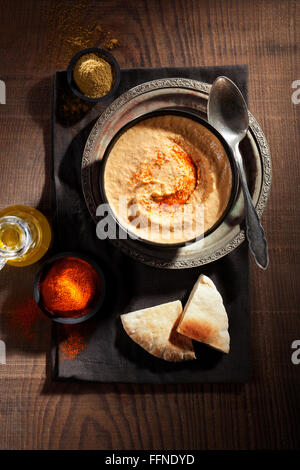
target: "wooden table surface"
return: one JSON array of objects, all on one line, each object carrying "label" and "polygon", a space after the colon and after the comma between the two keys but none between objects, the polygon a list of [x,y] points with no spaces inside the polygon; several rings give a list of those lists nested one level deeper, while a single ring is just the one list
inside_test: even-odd
[{"label": "wooden table surface", "polygon": [[[91,38],[89,31],[97,23],[121,42],[121,47],[113,51],[121,67],[150,66],[182,66],[249,64],[249,107],[265,132],[270,146],[273,164],[273,182],[271,195],[263,220],[269,242],[270,266],[264,273],[251,262],[251,354],[252,380],[248,385],[112,385],[65,383],[52,383],[47,377],[46,361],[50,343],[50,324],[42,318],[30,329],[25,319],[35,310],[30,299],[32,280],[37,266],[21,269],[6,267],[0,274],[0,337],[7,345],[7,364],[0,367],[0,449],[286,449],[299,447],[300,391],[300,365],[293,365],[291,359],[293,341],[300,338],[299,279],[300,263],[299,146],[300,106],[292,103],[292,82],[300,78],[300,1],[252,1],[248,0],[174,1],[56,1],[8,0],[0,3],[0,79],[6,82],[8,103],[0,106],[0,203],[1,209],[15,203],[22,203],[39,208],[51,218],[50,99],[51,77],[57,69],[66,69],[75,37]],[[101,40],[92,38],[96,45],[103,41],[103,34]]]}]

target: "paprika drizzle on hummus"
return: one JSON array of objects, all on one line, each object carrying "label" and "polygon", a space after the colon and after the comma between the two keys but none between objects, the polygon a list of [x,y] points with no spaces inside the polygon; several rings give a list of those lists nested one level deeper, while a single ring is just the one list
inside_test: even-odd
[{"label": "paprika drizzle on hummus", "polygon": [[224,148],[216,136],[200,123],[188,118],[174,115],[164,115],[146,119],[136,124],[124,132],[114,144],[108,156],[104,171],[104,190],[110,207],[120,224],[130,233],[142,239],[156,243],[170,244],[186,242],[200,236],[214,226],[226,209],[231,195],[232,179],[231,166]]}]

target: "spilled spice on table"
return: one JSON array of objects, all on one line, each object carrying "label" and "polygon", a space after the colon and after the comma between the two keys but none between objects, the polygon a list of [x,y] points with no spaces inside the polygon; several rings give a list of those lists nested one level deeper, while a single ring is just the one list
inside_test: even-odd
[{"label": "spilled spice on table", "polygon": [[89,103],[82,100],[74,94],[68,86],[66,76],[61,75],[57,77],[57,91],[55,107],[56,113],[56,118],[62,125],[66,126],[74,124],[82,119],[86,114],[96,103]]},{"label": "spilled spice on table", "polygon": [[[7,323],[5,327],[10,338],[10,344],[12,344],[12,338],[15,337],[18,345],[21,345],[23,339],[28,344],[28,348],[32,349],[33,344],[40,344],[41,336],[45,339],[46,324],[49,325],[49,321],[43,314],[32,297],[26,297],[19,303],[13,307],[11,314],[7,318]],[[59,349],[62,360],[73,360],[86,348],[90,336],[93,329],[92,322],[76,325],[60,325],[56,327],[59,328]]]},{"label": "spilled spice on table", "polygon": [[86,350],[92,336],[93,336],[98,321],[96,317],[85,322],[78,324],[56,324],[57,331],[59,360],[66,361],[75,359]]},{"label": "spilled spice on table", "polygon": [[109,50],[113,50],[121,45],[119,39],[115,37],[114,33],[105,29],[102,24],[97,18],[88,25],[84,24],[85,14],[89,7],[86,1],[79,0],[71,4],[65,1],[52,2],[45,10],[44,15],[45,22],[51,27],[51,36],[48,42],[48,50],[45,55],[49,55],[58,49],[59,57],[58,61],[62,66],[66,66],[74,54],[85,48],[92,47],[99,47]]},{"label": "spilled spice on table", "polygon": [[25,298],[16,305],[14,307],[9,319],[10,326],[14,329],[13,333],[17,333],[17,335],[24,338],[28,341],[32,341],[39,338],[40,332],[39,326],[41,321],[45,320],[42,313],[32,297]]},{"label": "spilled spice on table", "polygon": [[76,358],[85,348],[87,344],[86,331],[85,325],[80,324],[78,325],[63,325],[61,334],[62,338],[59,345],[59,350],[61,355],[61,359],[66,360],[72,360]]},{"label": "spilled spice on table", "polygon": [[109,38],[105,41],[104,46],[104,48],[108,50],[113,50],[115,48],[120,46],[120,43],[118,39],[109,39]]}]

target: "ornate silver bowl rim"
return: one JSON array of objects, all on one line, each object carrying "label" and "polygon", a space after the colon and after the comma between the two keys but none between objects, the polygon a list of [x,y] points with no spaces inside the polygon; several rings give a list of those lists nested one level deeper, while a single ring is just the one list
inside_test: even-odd
[{"label": "ornate silver bowl rim", "polygon": [[[94,149],[94,145],[105,122],[115,113],[131,100],[138,96],[154,90],[166,88],[184,88],[197,91],[208,96],[211,86],[210,84],[186,78],[169,78],[165,79],[159,79],[143,83],[132,88],[113,101],[99,117],[90,133],[85,146],[82,159],[82,188],[89,211],[96,222],[96,206],[95,201],[89,191],[90,178],[89,167]],[[234,236],[232,240],[224,246],[219,248],[215,252],[205,256],[198,255],[197,257],[190,259],[167,260],[159,259],[153,255],[141,252],[128,244],[122,243],[118,240],[113,240],[114,244],[124,252],[135,259],[152,266],[164,268],[177,269],[194,267],[210,263],[224,256],[239,246],[245,239],[245,233],[242,228],[238,234]],[[272,179],[272,169],[271,158],[268,143],[262,130],[253,115],[249,111],[249,126],[256,141],[261,158],[262,164],[262,181],[261,190],[256,205],[256,209],[259,216],[261,216],[266,205],[270,191]]]}]

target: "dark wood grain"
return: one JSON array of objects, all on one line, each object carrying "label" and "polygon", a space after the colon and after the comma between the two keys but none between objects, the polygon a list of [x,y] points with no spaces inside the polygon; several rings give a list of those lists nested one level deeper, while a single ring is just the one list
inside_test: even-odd
[{"label": "dark wood grain", "polygon": [[46,378],[46,355],[50,340],[50,325],[38,320],[34,326],[35,338],[29,338],[11,324],[29,295],[36,266],[22,270],[7,268],[0,273],[0,338],[7,342],[7,364],[0,367],[0,449],[248,449],[287,449],[300,447],[299,417],[300,367],[291,363],[291,342],[300,338],[300,265],[299,144],[300,106],[291,102],[292,82],[300,77],[300,5],[298,1],[228,1],[120,1],[23,1],[9,0],[0,3],[0,79],[5,80],[7,88],[7,105],[0,105],[0,208],[16,202],[38,207],[51,218],[50,153],[50,86],[52,74],[57,70],[66,68],[68,60],[65,44],[71,28],[65,27],[65,37],[58,28],[59,20],[53,22],[53,11],[57,15],[58,5],[72,12],[69,17],[75,25],[87,28],[96,20],[122,42],[122,47],[114,51],[121,67],[249,64],[249,102],[251,110],[264,130],[271,148],[274,175],[271,197],[262,220],[268,237],[271,263],[266,273],[251,264],[251,348],[252,382],[247,385],[193,385],[163,386],[111,385],[52,383]]}]

